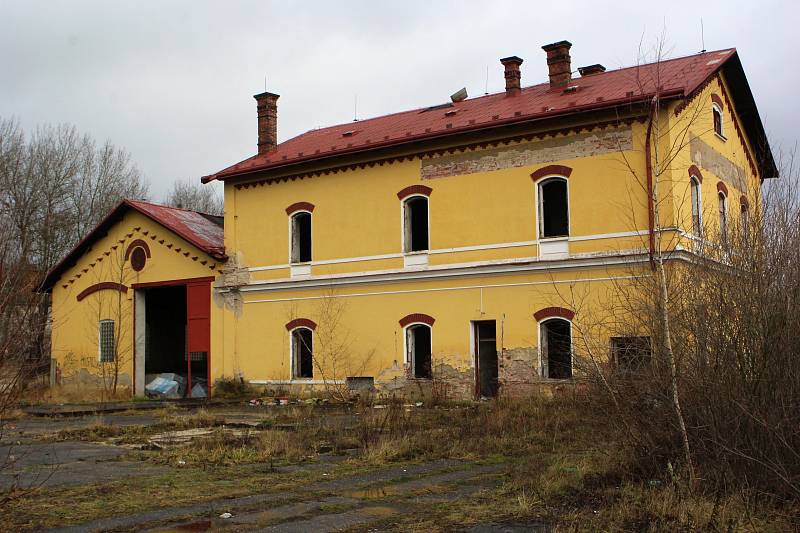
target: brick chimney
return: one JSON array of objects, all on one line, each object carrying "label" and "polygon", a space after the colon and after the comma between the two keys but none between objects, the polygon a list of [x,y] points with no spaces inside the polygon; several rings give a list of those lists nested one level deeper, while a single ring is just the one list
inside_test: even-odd
[{"label": "brick chimney", "polygon": [[521,77],[520,66],[524,60],[516,56],[511,56],[499,60],[504,67],[505,71],[504,71],[506,94],[510,96],[519,94],[521,90]]},{"label": "brick chimney", "polygon": [[258,155],[263,154],[274,148],[277,144],[277,102],[279,95],[267,92],[259,94],[253,96],[257,102],[258,132]]},{"label": "brick chimney", "polygon": [[550,88],[561,88],[567,86],[571,80],[571,59],[569,53],[571,47],[571,43],[567,41],[560,41],[555,43],[543,46],[542,49],[546,52],[549,71]]}]

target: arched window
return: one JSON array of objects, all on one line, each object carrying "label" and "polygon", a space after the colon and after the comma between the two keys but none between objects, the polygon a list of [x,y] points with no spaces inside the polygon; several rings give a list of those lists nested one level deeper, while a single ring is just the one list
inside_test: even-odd
[{"label": "arched window", "polygon": [[291,339],[291,353],[292,379],[313,379],[313,333],[311,329],[307,327],[298,327],[290,331]]},{"label": "arched window", "polygon": [[712,105],[713,125],[715,133],[720,136],[724,138],[724,132],[723,115],[721,106],[717,103],[713,103]]},{"label": "arched window", "polygon": [[432,329],[428,324],[416,323],[406,327],[405,335],[406,339],[406,361],[414,378],[430,379],[432,376]]},{"label": "arched window", "polygon": [[290,222],[291,244],[290,258],[292,264],[310,262],[312,259],[312,233],[311,229],[312,217],[311,213],[307,211],[297,211],[291,215]]},{"label": "arched window", "polygon": [[539,238],[548,238],[565,237],[569,235],[568,183],[564,177],[549,177],[539,182],[538,187],[539,233]]},{"label": "arched window", "polygon": [[541,373],[543,377],[554,379],[568,379],[572,377],[572,347],[571,322],[563,318],[550,318],[540,322]]},{"label": "arched window", "polygon": [[749,214],[749,203],[746,198],[747,197],[742,196],[740,200],[741,212],[741,217],[740,221],[742,228],[744,238],[747,240],[749,236],[749,227],[750,223]]},{"label": "arched window", "polygon": [[699,179],[695,176],[691,176],[690,180],[691,194],[692,226],[694,235],[698,237],[702,236],[702,204],[701,185]]},{"label": "arched window", "polygon": [[723,243],[727,241],[728,225],[727,198],[723,191],[719,191],[718,194],[719,223],[720,227],[720,236]]},{"label": "arched window", "polygon": [[403,230],[404,234],[403,243],[403,252],[414,252],[427,251],[429,248],[429,224],[428,197],[420,195],[414,195],[408,197],[403,200]]}]

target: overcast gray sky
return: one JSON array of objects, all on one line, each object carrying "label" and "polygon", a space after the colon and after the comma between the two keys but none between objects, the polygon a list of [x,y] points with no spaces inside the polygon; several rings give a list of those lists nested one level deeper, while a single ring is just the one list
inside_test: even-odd
[{"label": "overcast gray sky", "polygon": [[790,150],[798,139],[794,126],[800,116],[800,100],[796,96],[800,73],[799,9],[787,1],[552,2],[470,1],[279,1],[68,1],[0,0],[0,117],[16,117],[28,130],[42,123],[70,123],[101,141],[107,139],[128,150],[150,183],[153,198],[160,199],[176,178],[196,179],[256,153],[255,94],[265,88],[280,95],[278,118],[279,141],[313,128],[351,121],[356,94],[359,119],[442,102],[464,85],[472,97],[483,93],[489,66],[488,91],[502,90],[504,83],[499,58],[514,54],[523,58],[523,86],[543,82],[548,75],[541,45],[564,39],[572,41],[573,67],[600,62],[610,69],[635,64],[640,38],[651,45],[665,27],[671,56],[689,55],[701,49],[700,18],[704,25],[705,47],[709,50],[737,46],[772,144]]}]

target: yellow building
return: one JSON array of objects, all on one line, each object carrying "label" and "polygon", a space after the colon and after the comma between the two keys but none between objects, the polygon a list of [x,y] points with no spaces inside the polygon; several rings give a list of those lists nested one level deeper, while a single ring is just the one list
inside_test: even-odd
[{"label": "yellow building", "polygon": [[[507,90],[480,98],[457,93],[447,103],[311,131],[277,144],[277,94],[257,94],[258,155],[204,178],[225,182],[224,248],[212,255],[139,212],[128,211],[91,238],[51,274],[45,287],[53,290],[53,356],[62,375],[72,375],[86,364],[67,360],[81,354],[95,364],[102,358],[103,325],[112,321],[127,332],[117,343],[131,354],[121,369],[139,395],[152,372],[144,366],[176,335],[156,332],[167,324],[176,332],[184,326],[188,340],[170,347],[177,354],[171,368],[152,362],[152,369],[188,374],[188,353],[205,353],[209,378],[240,378],[254,384],[301,393],[314,388],[375,386],[380,391],[447,394],[450,397],[496,396],[573,378],[573,326],[602,308],[616,285],[637,269],[649,269],[649,260],[659,242],[670,242],[674,262],[690,258],[696,244],[721,231],[758,201],[761,181],[777,174],[761,122],[735,49],[707,53],[607,72],[600,64],[579,68],[580,77],[573,77],[567,41],[545,46],[550,82],[521,87],[521,58],[509,57],[502,60]],[[155,290],[176,280],[215,279],[207,288],[210,339],[202,351],[194,347],[192,318],[150,323],[146,331],[138,325],[159,306]],[[119,282],[92,262],[119,242],[120,250],[143,229],[158,235],[148,241],[152,255],[139,272],[123,254],[119,270],[133,278]],[[124,310],[117,318],[96,311],[80,294],[98,283],[116,282],[128,288],[127,292],[107,288],[93,295],[99,301],[110,295],[124,300]],[[608,332],[610,350],[638,340],[625,331]],[[164,249],[164,243],[180,246],[181,253]],[[656,230],[675,239],[653,238]],[[649,191],[658,197],[656,210]]]}]

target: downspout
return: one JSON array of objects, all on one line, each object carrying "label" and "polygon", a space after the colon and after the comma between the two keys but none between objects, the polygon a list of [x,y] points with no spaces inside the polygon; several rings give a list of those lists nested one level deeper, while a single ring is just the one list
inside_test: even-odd
[{"label": "downspout", "polygon": [[655,270],[654,253],[655,255],[655,218],[654,189],[651,148],[651,140],[654,115],[657,104],[657,97],[652,97],[646,134],[645,147],[646,176],[648,200],[648,212],[649,260],[651,269]]}]

